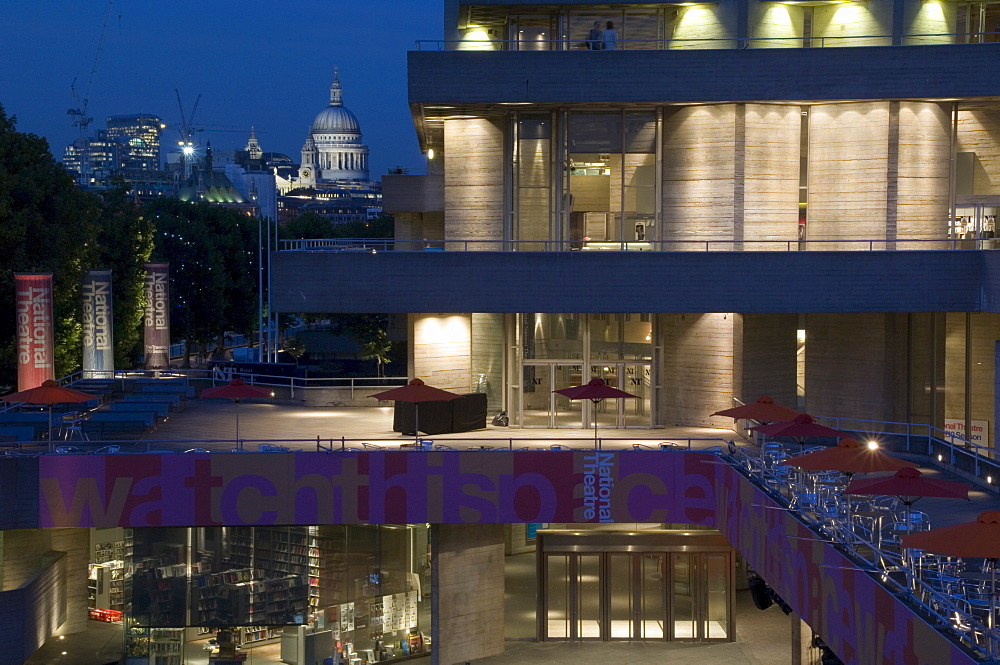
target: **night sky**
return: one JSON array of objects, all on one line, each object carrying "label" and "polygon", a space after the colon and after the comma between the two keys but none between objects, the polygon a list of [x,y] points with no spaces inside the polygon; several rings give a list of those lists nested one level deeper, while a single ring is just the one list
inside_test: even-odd
[{"label": "night sky", "polygon": [[[61,159],[65,147],[81,134],[66,109],[78,107],[70,90],[75,78],[80,103],[87,96],[91,135],[104,128],[106,116],[152,112],[170,125],[161,138],[164,148],[175,147],[181,117],[174,90],[179,90],[186,114],[190,115],[197,96],[202,95],[193,124],[227,129],[198,132],[197,140],[219,150],[243,149],[253,124],[263,151],[285,152],[297,163],[312,119],[327,105],[334,66],[339,66],[345,106],[357,116],[370,151],[371,176],[377,179],[390,167],[401,166],[416,174],[425,172],[407,103],[406,52],[415,48],[415,41],[441,39],[443,3],[439,0],[299,0],[294,2],[213,0],[0,0],[4,27],[0,43],[0,104],[17,119],[17,130],[45,136],[56,159]],[[100,38],[107,15],[103,44]]]}]

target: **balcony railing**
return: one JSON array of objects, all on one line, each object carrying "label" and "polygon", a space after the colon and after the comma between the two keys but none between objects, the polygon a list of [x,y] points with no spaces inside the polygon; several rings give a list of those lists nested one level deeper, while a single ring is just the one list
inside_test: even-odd
[{"label": "balcony railing", "polygon": [[[974,32],[970,33],[922,33],[897,36],[889,35],[852,35],[807,37],[797,36],[786,37],[768,36],[741,38],[700,37],[661,39],[621,39],[616,42],[617,50],[662,50],[834,47],[859,46],[973,45],[1000,41],[998,33]],[[591,51],[586,46],[586,39],[524,40],[493,40],[468,39],[464,40],[416,40],[415,51]]]},{"label": "balcony railing", "polygon": [[716,251],[723,252],[746,251],[765,252],[823,251],[984,250],[1000,248],[1000,239],[988,238],[974,239],[952,238],[888,240],[884,239],[774,240],[731,240],[709,239],[628,241],[556,240],[486,240],[440,239],[407,240],[393,239],[335,238],[331,239],[296,239],[280,241],[278,251],[313,252],[343,251],[375,254],[386,251],[420,251],[424,252],[453,251],[617,251],[626,252],[645,251],[668,252]]}]

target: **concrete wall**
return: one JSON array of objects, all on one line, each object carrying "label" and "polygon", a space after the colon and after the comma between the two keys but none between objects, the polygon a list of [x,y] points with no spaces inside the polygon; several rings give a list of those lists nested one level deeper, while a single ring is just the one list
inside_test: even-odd
[{"label": "concrete wall", "polygon": [[794,50],[766,48],[728,49],[675,49],[656,51],[544,51],[532,52],[412,51],[408,53],[409,97],[410,104],[483,104],[532,102],[558,104],[695,102],[699,103],[764,102],[771,101],[820,102],[833,100],[992,97],[995,93],[995,79],[982,73],[992,71],[1000,57],[1000,43],[970,45],[957,44],[885,47],[802,48]]},{"label": "concrete wall", "polygon": [[957,152],[974,152],[977,158],[973,178],[972,195],[988,195],[1000,193],[1000,110],[990,109],[969,109],[958,112],[958,141]]},{"label": "concrete wall", "polygon": [[[88,618],[87,575],[90,551],[89,529],[20,529],[3,531],[3,559],[0,601],[0,636],[4,636],[4,643],[17,655],[13,660],[4,660],[0,655],[0,663],[20,663],[53,635],[76,633],[86,629]],[[11,611],[16,611],[20,616],[11,616]],[[18,636],[17,623],[23,632]]]},{"label": "concrete wall", "polygon": [[663,416],[665,425],[709,425],[713,423],[710,413],[733,406],[731,398],[735,393],[733,378],[733,348],[735,316],[731,314],[683,314],[661,315],[659,322],[663,345],[662,383],[663,387]]},{"label": "concrete wall", "polygon": [[806,378],[806,411],[816,416],[847,414],[861,420],[899,420],[905,418],[905,365],[906,331],[898,317],[888,314],[807,314],[806,319]]},{"label": "concrete wall", "polygon": [[885,227],[887,192],[887,162],[889,102],[878,101],[846,104],[813,105],[809,113],[809,197],[807,235],[809,240],[831,240],[885,237]]},{"label": "concrete wall", "polygon": [[[801,137],[802,116],[799,107],[758,104],[747,104],[745,110],[742,166],[737,173],[737,186],[742,177],[742,190],[736,189],[737,215],[742,211],[743,240],[793,240],[797,238],[798,226]],[[747,245],[746,249],[752,249],[754,245]]]},{"label": "concrete wall", "polygon": [[771,396],[776,403],[794,408],[796,404],[796,333],[798,326],[798,314],[743,314],[742,319],[742,389],[735,394],[745,403],[750,403],[762,396]]},{"label": "concrete wall", "polygon": [[[504,193],[503,130],[501,121],[487,118],[451,119],[445,121],[444,224],[447,239],[477,241],[502,239],[504,218],[503,209]],[[470,250],[499,249],[490,243],[474,244],[467,246]]]},{"label": "concrete wall", "polygon": [[951,123],[950,108],[948,104],[901,101],[898,106],[898,143],[896,149],[896,196],[895,209],[897,237],[903,239],[922,238],[926,239],[947,237],[948,231],[948,220],[950,216],[949,192],[951,172]]},{"label": "concrete wall", "polygon": [[436,618],[433,636],[435,665],[449,665],[502,654],[504,650],[504,560],[505,538],[503,525],[452,525],[432,526],[433,557],[432,561],[433,611]]},{"label": "concrete wall", "polygon": [[701,239],[734,240],[734,197],[736,125],[736,105],[706,105],[669,109],[664,113],[663,130],[663,169],[662,240]]},{"label": "concrete wall", "polygon": [[410,318],[410,358],[409,365],[414,376],[437,388],[463,393],[468,392],[472,384],[470,357],[472,343],[471,314],[412,314]]},{"label": "concrete wall", "polygon": [[[971,362],[968,369],[971,373],[971,420],[988,420],[992,426],[996,420],[995,405],[995,346],[1000,337],[1000,315],[989,313],[974,313],[971,317]],[[966,316],[963,312],[946,314],[945,379],[944,397],[945,407],[944,418],[965,420],[967,394],[966,387]],[[991,439],[991,445],[996,446],[998,442]]]},{"label": "concrete wall", "polygon": [[[66,625],[67,609],[67,595],[71,582],[67,577],[67,555],[60,552],[48,551],[39,555],[35,561],[36,573],[16,588],[0,592],[0,634],[4,647],[0,652],[0,665],[21,665],[52,635],[78,631],[60,630],[60,626]],[[86,617],[86,605],[83,610]]]},{"label": "concrete wall", "polygon": [[471,371],[472,387],[475,388],[479,375],[485,375],[488,400],[488,416],[491,416],[501,409],[503,404],[504,356],[504,315],[496,313],[472,313],[471,318]]},{"label": "concrete wall", "polygon": [[[914,251],[815,251],[545,252],[383,252],[377,254],[342,252],[280,252],[272,255],[276,312],[411,312],[416,309],[432,312],[799,312],[895,312],[1000,310],[1000,253],[989,251]],[[897,243],[898,248],[927,246]]]}]

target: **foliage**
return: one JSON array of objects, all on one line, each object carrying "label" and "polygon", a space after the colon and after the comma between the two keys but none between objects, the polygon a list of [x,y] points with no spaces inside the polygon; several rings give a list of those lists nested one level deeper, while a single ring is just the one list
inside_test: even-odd
[{"label": "foliage", "polygon": [[393,345],[387,338],[387,334],[385,330],[380,329],[376,331],[375,338],[361,345],[361,358],[367,360],[372,359],[376,360],[377,366],[378,376],[384,376],[384,365],[391,363],[390,354]]},{"label": "foliage", "polygon": [[145,264],[149,260],[153,247],[154,227],[150,220],[142,214],[142,209],[129,200],[127,186],[122,184],[105,194],[97,245],[98,253],[94,267],[112,270],[115,358],[116,368],[130,368],[142,352],[142,324],[144,301]]},{"label": "foliage", "polygon": [[294,359],[297,365],[299,360],[306,351],[306,347],[303,341],[302,341],[296,337],[286,338],[282,346],[283,351],[287,352]]},{"label": "foliage", "polygon": [[[0,105],[0,257],[0,309],[9,313],[14,311],[14,272],[52,273],[54,285],[55,371],[58,377],[79,369],[81,359],[81,325],[79,316],[82,274],[94,261],[101,203],[98,197],[79,189],[70,175],[54,160],[44,138],[15,131],[15,118],[9,118]],[[9,314],[0,317],[0,384],[14,384],[16,375],[15,354],[15,318]]]},{"label": "foliage", "polygon": [[156,226],[153,260],[170,263],[171,332],[173,338],[186,340],[192,343],[205,344],[217,339],[226,332],[249,333],[254,330],[257,320],[257,220],[237,210],[200,203],[190,203],[172,199],[161,199],[151,203],[146,212]]},{"label": "foliage", "polygon": [[332,225],[328,219],[314,212],[306,212],[290,220],[279,229],[279,234],[282,239],[304,239],[327,238],[331,237]]}]

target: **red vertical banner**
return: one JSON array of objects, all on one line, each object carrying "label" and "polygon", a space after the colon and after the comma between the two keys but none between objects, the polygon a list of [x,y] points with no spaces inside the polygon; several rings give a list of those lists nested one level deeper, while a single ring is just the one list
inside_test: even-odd
[{"label": "red vertical banner", "polygon": [[27,390],[41,385],[45,380],[55,379],[54,358],[54,334],[53,283],[51,274],[15,274],[15,287],[17,347],[18,391]]},{"label": "red vertical banner", "polygon": [[170,330],[169,315],[169,263],[147,263],[145,282],[144,341],[145,369],[169,369]]}]

